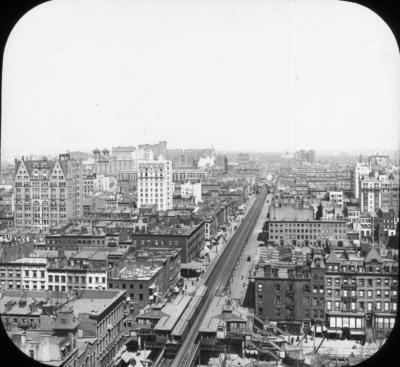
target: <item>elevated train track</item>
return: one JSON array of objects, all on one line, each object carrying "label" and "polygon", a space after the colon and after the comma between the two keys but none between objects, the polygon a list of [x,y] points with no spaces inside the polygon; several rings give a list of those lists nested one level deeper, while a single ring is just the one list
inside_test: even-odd
[{"label": "elevated train track", "polygon": [[265,202],[268,193],[265,185],[260,191],[258,197],[241,223],[239,227],[219,257],[216,264],[208,275],[204,283],[208,288],[204,296],[204,300],[191,321],[190,327],[170,367],[188,367],[193,365],[199,349],[199,343],[197,339],[199,328],[209,307],[214,296],[225,292],[233,271],[252,232]]}]

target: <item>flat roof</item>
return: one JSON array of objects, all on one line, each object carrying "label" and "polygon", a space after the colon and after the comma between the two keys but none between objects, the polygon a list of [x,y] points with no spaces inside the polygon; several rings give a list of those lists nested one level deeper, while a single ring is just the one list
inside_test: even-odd
[{"label": "flat roof", "polygon": [[277,218],[273,220],[299,220],[297,221],[314,220],[314,213],[313,209],[309,208],[305,209],[300,208],[296,208],[291,205],[284,205],[281,207],[271,209],[271,218]]},{"label": "flat roof", "polygon": [[[0,300],[0,313],[4,315],[8,314],[33,315],[40,315],[42,312],[41,308],[37,308],[34,312],[30,312],[29,305],[35,302],[37,303],[41,301],[45,304],[51,305],[49,304],[58,305],[65,304],[68,298],[68,292],[32,291],[18,291],[8,290],[3,292],[3,296]],[[117,299],[125,292],[121,290],[87,290],[78,291],[78,298],[71,297],[67,304],[71,305],[73,307],[74,313],[77,316],[82,313],[98,316]],[[5,305],[11,301],[17,302],[6,312]],[[26,305],[20,307],[18,303],[21,299],[26,300]]]},{"label": "flat roof", "polygon": [[[109,280],[127,279],[138,280],[149,280],[153,278],[155,274],[162,270],[162,266],[145,266],[135,267],[140,263],[136,262],[133,264],[126,264],[121,270],[118,276],[115,277],[109,276]],[[129,265],[137,265],[134,267]]]},{"label": "flat roof", "polygon": [[32,264],[46,264],[47,262],[47,258],[43,257],[23,257],[25,258],[21,258],[14,261],[13,263],[17,263]]}]

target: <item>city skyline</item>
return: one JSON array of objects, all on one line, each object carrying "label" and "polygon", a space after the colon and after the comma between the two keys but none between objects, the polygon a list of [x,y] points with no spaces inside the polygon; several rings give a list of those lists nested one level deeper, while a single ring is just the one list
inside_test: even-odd
[{"label": "city skyline", "polygon": [[[379,146],[396,149],[399,145],[398,108],[400,72],[397,46],[391,31],[381,19],[369,10],[356,4],[328,1],[253,2],[253,6],[237,1],[228,6],[223,2],[172,2],[167,6],[159,2],[96,2],[96,9],[88,2],[57,1],[38,6],[21,19],[11,33],[5,50],[3,84],[2,158],[9,161],[10,157],[34,154],[56,154],[67,149],[88,151],[98,147],[167,140],[172,147],[214,146],[219,151],[295,151],[311,145],[316,151],[329,150],[369,149],[379,151]],[[106,20],[111,26],[111,31],[106,31],[101,25]],[[74,29],[66,30],[73,17]]]}]

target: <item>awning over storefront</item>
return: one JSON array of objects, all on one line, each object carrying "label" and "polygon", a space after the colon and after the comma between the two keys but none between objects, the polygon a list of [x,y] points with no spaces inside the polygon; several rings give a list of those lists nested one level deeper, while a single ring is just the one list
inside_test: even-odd
[{"label": "awning over storefront", "polygon": [[365,335],[365,331],[363,330],[350,330],[350,334],[353,335]]}]

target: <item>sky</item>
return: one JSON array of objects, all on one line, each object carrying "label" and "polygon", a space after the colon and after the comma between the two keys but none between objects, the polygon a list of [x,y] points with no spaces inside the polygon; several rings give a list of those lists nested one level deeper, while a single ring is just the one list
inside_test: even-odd
[{"label": "sky", "polygon": [[1,153],[4,160],[31,154],[55,154],[67,151],[90,151],[97,148],[167,141],[169,148],[207,148],[213,146],[216,150],[269,151],[295,151],[302,148],[319,150],[398,149],[400,138],[400,61],[398,47],[390,29],[382,19],[368,8],[352,3],[330,0],[259,0],[145,0],[55,0],[36,7],[21,18],[12,31],[6,45],[3,64]]}]

